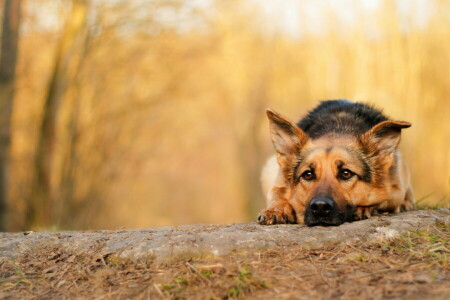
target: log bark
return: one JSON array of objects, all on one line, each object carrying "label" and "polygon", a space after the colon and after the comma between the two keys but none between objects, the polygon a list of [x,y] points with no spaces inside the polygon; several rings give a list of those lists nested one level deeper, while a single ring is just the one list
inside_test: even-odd
[{"label": "log bark", "polygon": [[58,249],[82,257],[87,255],[110,256],[136,261],[150,259],[163,260],[181,257],[194,257],[225,256],[232,253],[255,252],[272,249],[278,250],[293,246],[305,249],[321,249],[343,245],[368,245],[372,243],[378,244],[400,236],[410,231],[422,231],[436,227],[449,228],[450,224],[450,210],[445,209],[422,211],[412,211],[389,216],[372,217],[371,219],[329,227],[308,227],[304,225],[272,225],[268,226],[251,223],[170,226],[130,230],[75,231],[47,232],[0,233],[0,258],[10,258],[25,257],[27,253],[39,251],[46,253]]}]

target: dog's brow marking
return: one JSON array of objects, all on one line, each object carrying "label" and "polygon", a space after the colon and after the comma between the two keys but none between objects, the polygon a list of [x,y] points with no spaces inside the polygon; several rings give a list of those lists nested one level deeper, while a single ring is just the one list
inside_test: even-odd
[{"label": "dog's brow marking", "polygon": [[298,169],[301,163],[301,160],[298,160],[294,167],[293,172],[293,178],[294,184],[298,184],[298,183],[300,179],[300,177],[298,173]]},{"label": "dog's brow marking", "polygon": [[300,175],[298,173],[298,169],[300,168],[306,157],[306,156],[309,152],[305,153],[303,153],[299,155],[297,160],[294,165],[293,170],[293,176],[294,184],[296,184],[298,183],[300,179]]},{"label": "dog's brow marking", "polygon": [[357,158],[362,167],[362,173],[360,177],[361,180],[367,182],[367,183],[371,183],[372,179],[372,172],[371,168],[368,163],[362,155],[356,149],[349,147],[347,148],[345,148]]},{"label": "dog's brow marking", "polygon": [[332,151],[333,147],[332,146],[328,146],[330,147],[327,147],[325,151],[326,153],[327,154],[328,154]]},{"label": "dog's brow marking", "polygon": [[300,168],[305,161],[308,156],[310,155],[311,151],[304,151],[306,152],[301,152],[298,156],[296,164],[297,169],[298,168]]},{"label": "dog's brow marking", "polygon": [[363,173],[361,177],[362,180],[369,183],[371,182],[371,169],[369,165],[363,158],[359,157],[358,158],[363,167]]},{"label": "dog's brow marking", "polygon": [[337,160],[335,163],[338,168],[341,168],[345,163],[341,160]]}]

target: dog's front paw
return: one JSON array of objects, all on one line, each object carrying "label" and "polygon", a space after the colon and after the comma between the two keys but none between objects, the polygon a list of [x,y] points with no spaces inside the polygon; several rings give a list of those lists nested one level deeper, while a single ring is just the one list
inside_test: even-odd
[{"label": "dog's front paw", "polygon": [[375,206],[358,206],[355,208],[354,219],[355,220],[359,220],[368,219],[372,216],[377,214],[377,210]]},{"label": "dog's front paw", "polygon": [[408,211],[413,210],[416,208],[414,203],[412,202],[406,202],[406,201],[400,205],[399,211],[404,212]]},{"label": "dog's front paw", "polygon": [[294,209],[288,204],[283,204],[285,205],[280,205],[263,210],[259,215],[257,220],[259,224],[263,225],[286,224],[296,224],[296,217]]}]

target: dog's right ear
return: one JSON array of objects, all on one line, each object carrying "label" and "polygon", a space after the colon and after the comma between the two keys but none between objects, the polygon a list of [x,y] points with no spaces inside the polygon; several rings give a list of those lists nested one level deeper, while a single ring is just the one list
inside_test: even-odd
[{"label": "dog's right ear", "polygon": [[270,130],[272,142],[277,153],[283,156],[288,157],[292,155],[299,154],[301,149],[305,145],[308,140],[308,136],[294,123],[285,118],[278,113],[273,110],[269,109],[266,112],[270,122]]},{"label": "dog's right ear", "polygon": [[366,151],[372,155],[386,155],[393,154],[396,150],[400,142],[401,130],[407,128],[411,127],[411,123],[403,121],[396,121],[388,120],[379,123],[373,127],[368,131],[361,136],[359,140],[365,147]]}]

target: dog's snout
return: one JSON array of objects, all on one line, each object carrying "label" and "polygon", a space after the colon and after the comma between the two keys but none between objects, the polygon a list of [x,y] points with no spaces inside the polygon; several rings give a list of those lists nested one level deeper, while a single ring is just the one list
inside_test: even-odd
[{"label": "dog's snout", "polygon": [[332,225],[332,224],[336,223],[336,216],[338,216],[338,208],[336,202],[332,199],[328,197],[314,197],[310,202],[305,217],[305,222],[307,225],[322,224],[328,224]]},{"label": "dog's snout", "polygon": [[335,203],[332,199],[325,197],[316,197],[315,199],[314,197],[310,203],[310,208],[314,215],[318,217],[324,217],[330,214],[336,207]]}]

